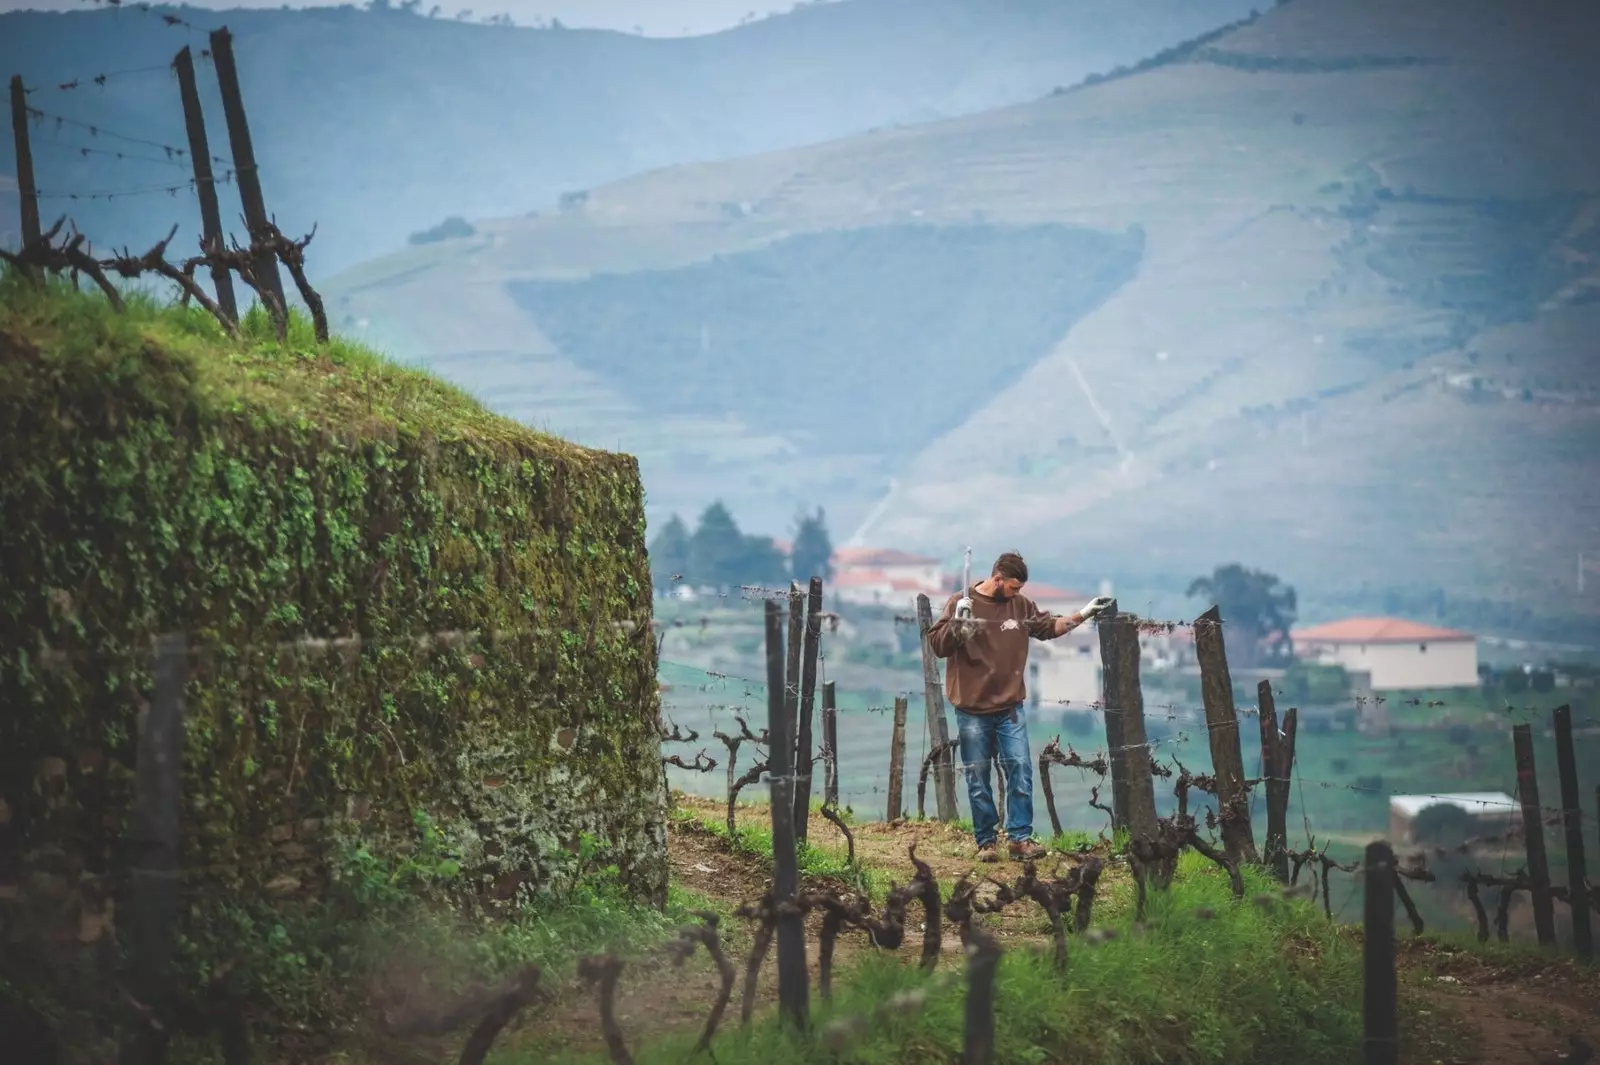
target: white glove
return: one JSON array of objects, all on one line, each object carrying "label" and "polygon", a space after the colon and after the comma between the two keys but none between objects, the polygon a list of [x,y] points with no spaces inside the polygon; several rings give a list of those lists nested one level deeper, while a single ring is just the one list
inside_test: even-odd
[{"label": "white glove", "polygon": [[954,611],[954,617],[958,619],[969,619],[973,616],[972,601],[969,597],[964,596],[957,601]]},{"label": "white glove", "polygon": [[1080,616],[1086,621],[1094,618],[1109,608],[1114,601],[1112,597],[1106,596],[1097,596],[1084,606],[1079,612]]}]

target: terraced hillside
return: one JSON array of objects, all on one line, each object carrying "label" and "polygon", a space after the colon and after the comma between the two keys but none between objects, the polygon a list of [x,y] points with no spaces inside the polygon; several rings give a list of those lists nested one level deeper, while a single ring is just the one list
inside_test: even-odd
[{"label": "terraced hillside", "polygon": [[[581,207],[557,218],[485,223],[478,237],[408,259],[372,263],[338,287],[337,308],[525,418],[640,454],[654,511],[693,509],[714,490],[752,524],[782,525],[799,501],[821,501],[864,539],[949,554],[963,543],[1015,544],[1065,573],[1190,574],[1235,557],[1276,570],[1312,596],[1362,587],[1430,588],[1552,616],[1600,615],[1600,595],[1574,587],[1577,552],[1600,554],[1600,414],[1592,352],[1600,210],[1600,98],[1588,60],[1600,43],[1600,17],[1574,3],[1513,4],[1486,0],[1297,0],[1152,68],[1000,111],[724,163],[674,168],[593,190]],[[860,358],[901,367],[901,385],[874,385],[875,415],[897,427],[872,463],[830,464],[822,440],[856,432],[858,375],[821,361],[811,378],[771,386],[809,421],[753,416],[759,388],[681,409],[625,380],[690,337],[693,322],[666,314],[692,291],[773,344],[795,361],[819,318],[838,331],[862,300],[882,308]],[[840,267],[848,241],[889,241],[923,226],[987,229],[997,243],[1045,226],[1140,238],[1138,266],[1110,292],[1088,279],[1113,276],[1081,259],[1071,301],[1038,284],[992,293],[992,263],[975,264],[938,302],[967,341],[943,350],[927,344],[928,317],[891,298],[906,271],[887,249],[876,281]],[[709,285],[716,256],[740,257],[754,273],[804,237],[832,244],[793,305],[744,301]],[[554,305],[557,280],[578,303],[626,285],[642,325],[603,341],[638,351],[634,365],[593,355],[602,333]],[[964,397],[958,425],[923,415],[930,381]],[[962,376],[972,364],[996,368],[980,385]],[[1054,322],[1054,340],[1041,346],[1030,330]],[[696,374],[720,357],[714,332]],[[730,369],[746,349],[720,349]],[[649,332],[677,329],[670,345]]]},{"label": "terraced hillside", "polygon": [[[879,126],[932,120],[1014,103],[1122,66],[1247,14],[1254,0],[861,0],[805,5],[712,35],[666,39],[603,31],[487,25],[414,2],[219,11],[138,4],[72,5],[96,10],[0,12],[0,70],[23,76],[36,110],[33,156],[46,211],[68,211],[101,246],[148,245],[182,222],[175,248],[194,248],[197,213],[187,189],[171,200],[159,190],[188,180],[187,162],[159,149],[187,144],[177,86],[163,71],[181,46],[193,46],[215,155],[229,155],[204,32],[226,23],[232,33],[266,199],[287,231],[321,224],[308,266],[319,277],[393,250],[447,218],[554,211],[563,195],[654,168],[813,143]],[[0,137],[0,175],[14,172],[12,140]],[[239,217],[232,185],[222,189],[224,220]],[[142,190],[139,194],[69,200],[67,195]],[[143,142],[97,138],[87,126]]]}]

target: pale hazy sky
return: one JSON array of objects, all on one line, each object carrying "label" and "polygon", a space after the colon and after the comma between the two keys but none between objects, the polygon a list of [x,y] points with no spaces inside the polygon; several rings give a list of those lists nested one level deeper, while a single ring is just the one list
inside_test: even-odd
[{"label": "pale hazy sky", "polygon": [[[518,25],[532,25],[553,17],[570,27],[590,27],[632,31],[635,26],[652,36],[710,33],[736,24],[753,12],[758,18],[793,8],[795,0],[423,0],[422,6],[425,11],[437,3],[448,18],[463,9],[471,9],[475,19],[494,14],[509,14]],[[0,0],[0,11],[24,9],[47,10],[81,10],[92,5],[92,0]],[[283,0],[232,0],[226,2],[192,4],[192,6],[222,10],[241,8],[272,8],[283,6]],[[290,6],[314,6],[298,3]]]}]

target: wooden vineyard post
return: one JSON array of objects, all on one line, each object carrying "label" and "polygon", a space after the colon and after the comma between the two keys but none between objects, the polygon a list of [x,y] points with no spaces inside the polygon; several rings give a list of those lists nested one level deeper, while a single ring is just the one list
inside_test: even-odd
[{"label": "wooden vineyard post", "polygon": [[839,798],[837,716],[835,682],[828,681],[823,684],[821,710],[825,764],[824,803],[830,807],[837,807]]},{"label": "wooden vineyard post", "polygon": [[958,808],[956,803],[954,761],[948,744],[950,738],[944,708],[944,700],[937,661],[927,637],[933,621],[931,602],[927,594],[919,594],[916,601],[918,622],[921,635],[925,698],[929,743],[936,747],[945,747],[935,762],[935,791],[937,815],[940,820],[951,821],[956,820]]},{"label": "wooden vineyard post", "polygon": [[773,847],[773,902],[778,908],[776,927],[777,962],[780,1010],[794,1024],[803,1028],[808,1020],[808,973],[805,952],[804,914],[794,906],[799,886],[797,851],[793,817],[793,744],[787,740],[793,735],[790,702],[785,691],[784,630],[783,607],[776,601],[768,598],[765,607],[770,763],[770,782]]},{"label": "wooden vineyard post", "polygon": [[905,735],[908,710],[908,699],[904,696],[895,696],[894,703],[886,820],[893,823],[904,815],[903,796],[906,739]]},{"label": "wooden vineyard post", "polygon": [[[137,736],[135,799],[130,837],[132,857],[128,923],[134,979],[140,1000],[159,1018],[170,1016],[175,986],[172,965],[180,909],[178,891],[183,736],[188,657],[185,636],[181,633],[160,635],[155,642],[155,689]],[[154,1065],[165,1058],[167,1036],[164,1027],[139,1024],[130,1035],[120,1060],[131,1065]]]},{"label": "wooden vineyard post", "polygon": [[1581,961],[1587,963],[1593,960],[1593,946],[1590,908],[1585,904],[1588,894],[1580,793],[1572,732],[1570,705],[1563,705],[1552,711],[1565,839],[1574,946]]},{"label": "wooden vineyard post", "polygon": [[[212,57],[217,76],[230,143],[234,172],[246,221],[251,230],[252,243],[257,232],[271,220],[266,210],[232,48],[232,35],[225,26],[209,33]],[[272,252],[263,250],[255,255],[253,266],[258,284],[275,299],[286,315],[288,310],[276,257]]]},{"label": "wooden vineyard post", "polygon": [[[223,234],[207,136],[190,47],[186,46],[174,57],[173,67],[177,74],[202,221],[202,234],[207,250],[223,250]],[[225,266],[214,263],[210,267],[217,303],[231,321],[238,323],[238,311],[231,275]]]},{"label": "wooden vineyard post", "polygon": [[1398,1058],[1398,1024],[1396,958],[1394,924],[1396,865],[1392,849],[1387,842],[1377,841],[1366,846],[1364,869],[1364,916],[1363,939],[1364,971],[1363,1004],[1365,1065],[1396,1065]]},{"label": "wooden vineyard post", "polygon": [[[1107,735],[1113,773],[1113,819],[1135,839],[1153,841],[1158,834],[1151,752],[1145,721],[1140,672],[1141,650],[1136,616],[1120,613],[1115,601],[1098,620],[1103,670],[1103,715],[1107,722]],[[1119,719],[1119,744],[1110,744],[1112,718]]]},{"label": "wooden vineyard post", "polygon": [[1111,781],[1112,830],[1127,828],[1128,779],[1124,732],[1124,716],[1117,711],[1116,690],[1120,683],[1116,650],[1116,636],[1114,628],[1107,620],[1118,613],[1118,605],[1114,599],[1096,626],[1102,661],[1102,696],[1101,701]]},{"label": "wooden vineyard post", "polygon": [[820,577],[811,577],[809,584],[806,605],[799,697],[796,755],[797,788],[795,798],[795,819],[798,840],[804,845],[808,838],[811,783],[814,766],[813,751],[813,710],[820,639],[823,588]]},{"label": "wooden vineyard post", "polygon": [[1275,878],[1286,884],[1289,878],[1289,862],[1287,854],[1287,803],[1289,792],[1289,767],[1285,763],[1286,750],[1291,742],[1287,736],[1281,734],[1270,680],[1261,680],[1258,685],[1258,711],[1261,740],[1262,775],[1265,779],[1267,825],[1263,859]]},{"label": "wooden vineyard post", "polygon": [[1239,728],[1224,643],[1220,610],[1214,605],[1194,621],[1194,640],[1201,673],[1202,693],[1218,800],[1222,837],[1228,855],[1236,860],[1258,863],[1249,814],[1250,805],[1245,782]]},{"label": "wooden vineyard post", "polygon": [[[798,774],[800,762],[797,745],[798,737],[800,678],[804,628],[804,594],[796,581],[789,585],[787,625],[786,662],[784,692],[787,731],[782,740],[789,750],[794,773]],[[797,843],[803,843],[805,833],[800,824],[807,816],[796,816],[794,825]],[[798,778],[789,795],[792,801],[798,794]],[[772,734],[773,744],[780,742],[778,734]]]},{"label": "wooden vineyard post", "polygon": [[31,154],[31,147],[28,123],[29,119],[25,85],[20,75],[14,75],[10,82],[10,97],[20,212],[21,248],[25,249],[40,240],[42,235],[37,192]]},{"label": "wooden vineyard post", "polygon": [[981,927],[975,926],[971,929],[967,973],[967,996],[965,1007],[962,1065],[992,1065],[995,1057],[996,1028],[995,1009],[997,971],[1002,952],[998,941]]},{"label": "wooden vineyard post", "polygon": [[1531,726],[1526,723],[1513,726],[1513,735],[1518,785],[1518,798],[1521,808],[1526,846],[1528,873],[1538,942],[1542,948],[1554,946],[1556,941],[1550,881],[1537,783]]}]

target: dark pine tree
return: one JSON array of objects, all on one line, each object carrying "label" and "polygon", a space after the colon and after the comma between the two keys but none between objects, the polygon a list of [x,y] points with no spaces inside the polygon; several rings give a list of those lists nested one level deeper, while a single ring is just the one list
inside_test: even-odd
[{"label": "dark pine tree", "polygon": [[667,593],[681,583],[690,582],[690,535],[686,525],[677,513],[673,513],[648,546],[648,551],[653,585],[658,592]]},{"label": "dark pine tree", "polygon": [[802,514],[798,517],[790,563],[792,579],[805,584],[814,576],[822,578],[825,582],[831,581],[833,574],[831,561],[833,549],[825,522],[824,511],[820,506],[813,515]]}]

